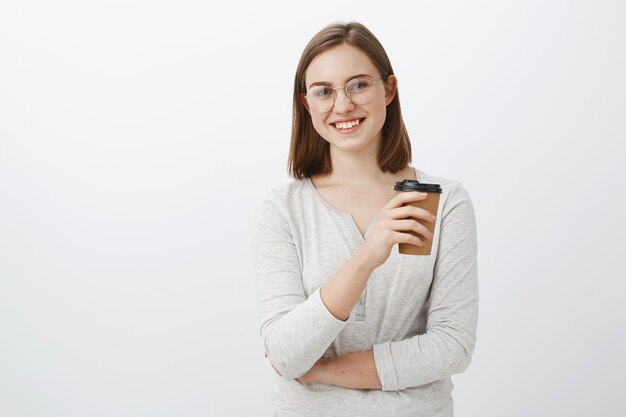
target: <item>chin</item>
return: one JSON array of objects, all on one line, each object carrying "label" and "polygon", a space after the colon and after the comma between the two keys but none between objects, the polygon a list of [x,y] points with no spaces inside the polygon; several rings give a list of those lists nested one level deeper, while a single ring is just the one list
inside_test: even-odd
[{"label": "chin", "polygon": [[354,137],[350,138],[344,137],[338,137],[340,138],[335,138],[331,141],[331,145],[338,149],[342,151],[349,152],[358,152],[362,151],[366,149],[373,144],[373,140],[366,140],[360,137]]}]

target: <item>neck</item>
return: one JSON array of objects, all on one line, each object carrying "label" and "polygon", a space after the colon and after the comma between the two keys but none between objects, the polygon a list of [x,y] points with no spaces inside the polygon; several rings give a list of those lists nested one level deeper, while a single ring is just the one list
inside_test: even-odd
[{"label": "neck", "polygon": [[333,173],[328,177],[334,182],[356,186],[366,185],[371,186],[372,184],[381,183],[388,179],[389,173],[384,173],[380,168],[378,164],[378,157],[380,138],[373,142],[369,147],[356,151],[344,151],[331,145],[330,150],[333,168]]}]

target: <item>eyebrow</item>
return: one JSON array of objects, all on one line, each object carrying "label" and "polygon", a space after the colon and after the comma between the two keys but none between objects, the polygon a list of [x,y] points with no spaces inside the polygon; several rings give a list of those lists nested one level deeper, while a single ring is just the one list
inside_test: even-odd
[{"label": "eyebrow", "polygon": [[[372,78],[372,76],[368,74],[358,74],[350,77],[345,80],[345,83],[355,78],[366,76]],[[307,87],[307,89],[309,89],[314,86],[319,85],[332,85],[331,83],[327,82],[314,82]]]}]

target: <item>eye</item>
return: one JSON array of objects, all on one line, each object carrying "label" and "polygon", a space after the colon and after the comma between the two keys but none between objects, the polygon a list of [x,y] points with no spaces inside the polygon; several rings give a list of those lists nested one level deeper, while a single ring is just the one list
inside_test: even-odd
[{"label": "eye", "polygon": [[350,82],[348,86],[348,90],[352,92],[356,92],[365,90],[366,89],[372,85],[371,81],[367,79],[355,79]]},{"label": "eye", "polygon": [[316,88],[311,91],[311,95],[317,98],[324,98],[330,95],[332,95],[331,88],[322,87],[320,88]]}]

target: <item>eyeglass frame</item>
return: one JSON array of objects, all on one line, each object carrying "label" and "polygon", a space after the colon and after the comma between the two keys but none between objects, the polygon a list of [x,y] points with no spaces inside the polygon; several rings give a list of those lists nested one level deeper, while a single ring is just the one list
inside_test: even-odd
[{"label": "eyeglass frame", "polygon": [[[360,76],[362,77],[356,77],[348,81],[345,85],[333,87],[328,87],[333,90],[333,100],[331,105],[330,105],[329,109],[323,112],[319,112],[312,109],[309,102],[309,108],[317,113],[321,114],[329,112],[334,106],[336,101],[337,95],[336,90],[342,88],[343,88],[347,98],[354,104],[356,103],[352,102],[351,96],[347,89],[347,85],[354,80],[361,78],[370,78],[372,81],[372,86],[378,82],[384,79],[384,77],[375,80],[371,77],[367,76],[366,77]],[[308,91],[303,97],[308,101]],[[366,104],[368,103],[363,103]]]}]

